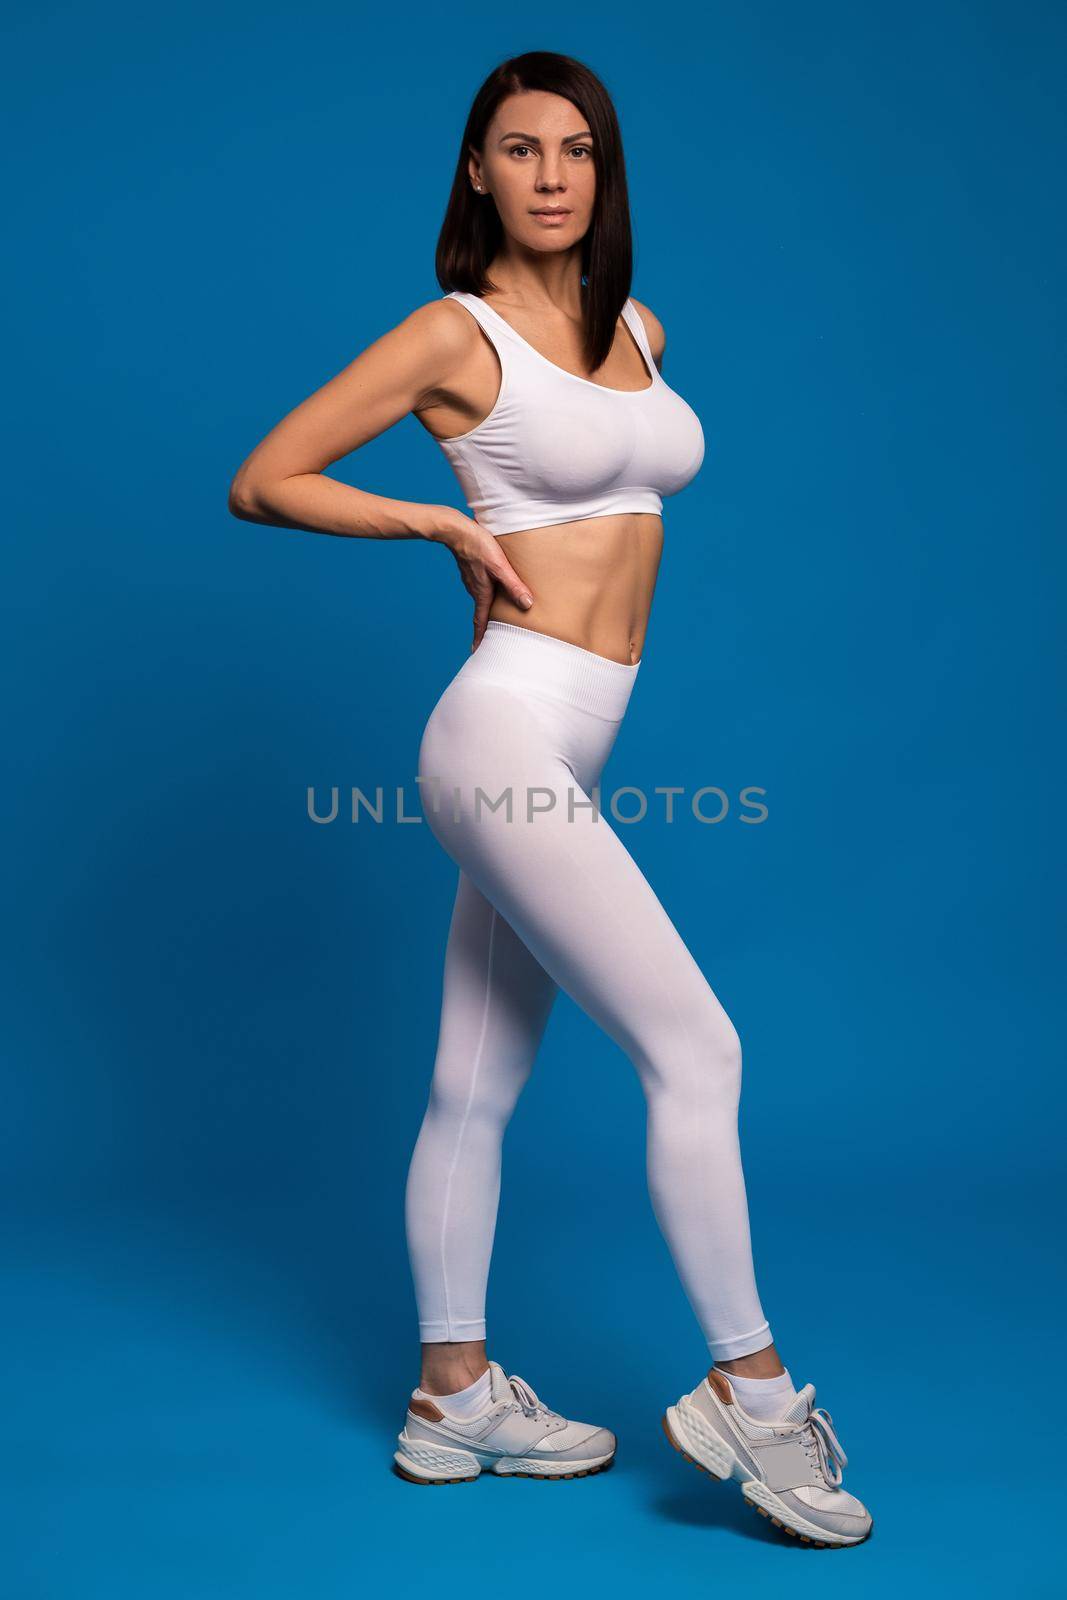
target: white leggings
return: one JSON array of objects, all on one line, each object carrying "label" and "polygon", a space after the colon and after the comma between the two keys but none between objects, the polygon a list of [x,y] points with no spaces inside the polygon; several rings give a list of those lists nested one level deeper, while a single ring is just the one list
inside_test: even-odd
[{"label": "white leggings", "polygon": [[773,1342],[754,1281],[746,1194],[738,1141],[741,1048],[736,1030],[643,874],[604,815],[596,815],[589,796],[615,741],[641,663],[626,665],[522,626],[490,620],[482,640],[440,696],[425,727],[418,757],[423,812],[436,838],[461,868],[445,957],[441,1019],[429,1100],[407,1175],[405,1218],[422,1342],[484,1339],[486,1287],[497,1216],[503,1133],[530,1072],[555,998],[562,987],[630,1057],[647,1100],[647,1178],[653,1211],[714,1359],[752,1354]]}]

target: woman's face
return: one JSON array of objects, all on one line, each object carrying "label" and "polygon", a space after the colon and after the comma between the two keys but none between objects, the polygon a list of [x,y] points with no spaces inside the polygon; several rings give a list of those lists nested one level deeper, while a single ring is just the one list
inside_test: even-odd
[{"label": "woman's face", "polygon": [[595,191],[595,167],[591,133],[578,109],[562,96],[534,90],[514,94],[502,102],[487,129],[481,155],[471,153],[469,168],[471,182],[483,186],[479,203],[496,205],[505,231],[522,245],[537,251],[563,251],[577,244],[591,224]]}]

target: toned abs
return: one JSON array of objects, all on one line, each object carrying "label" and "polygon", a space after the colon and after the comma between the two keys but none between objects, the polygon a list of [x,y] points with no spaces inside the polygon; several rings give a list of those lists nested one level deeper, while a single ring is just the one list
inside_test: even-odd
[{"label": "toned abs", "polygon": [[489,618],[535,629],[619,662],[632,665],[641,659],[662,549],[664,524],[659,516],[643,513],[627,513],[517,531],[499,537],[505,555],[533,593],[534,605],[524,612],[500,589],[490,608]]}]

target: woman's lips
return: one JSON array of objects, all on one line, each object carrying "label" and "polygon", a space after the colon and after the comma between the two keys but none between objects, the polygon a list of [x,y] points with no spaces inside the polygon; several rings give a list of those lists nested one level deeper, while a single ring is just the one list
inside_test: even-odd
[{"label": "woman's lips", "polygon": [[553,212],[531,212],[537,221],[545,225],[559,225],[567,219],[572,213],[568,210]]}]

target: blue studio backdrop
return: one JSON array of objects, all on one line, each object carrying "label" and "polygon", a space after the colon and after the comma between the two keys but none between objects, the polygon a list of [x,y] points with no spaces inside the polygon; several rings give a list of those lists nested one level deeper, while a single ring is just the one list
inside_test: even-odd
[{"label": "blue studio backdrop", "polygon": [[[600,5],[552,16],[478,7],[198,4],[175,7],[39,5],[9,20],[7,378],[4,1085],[6,1594],[214,1600],[377,1593],[646,1593],[665,1583],[745,1585],[746,1594],[1053,1593],[1060,1462],[1043,1393],[1063,1300],[1054,1179],[1062,1142],[1062,661],[1064,482],[1064,9],[1043,3]],[[489,1304],[489,1352],[565,1412],[606,1422],[621,1440],[613,1471],[546,1492],[516,1478],[420,1497],[390,1471],[394,1439],[418,1373],[418,1332],[403,1233],[403,1181],[428,1092],[455,869],[421,820],[414,765],[425,718],[469,649],[471,603],[448,551],[430,544],[330,537],[236,521],[226,510],[231,474],[272,424],[419,304],[438,295],[432,255],[470,97],[498,59],[533,47],[573,53],[604,77],[621,117],[635,226],[634,292],[666,326],[665,375],[702,417],[708,450],[697,481],[666,508],[666,547],[640,677],[603,785],[721,787],[731,804],[721,821],[614,820],[736,1025],[744,1048],[742,1136],[760,1294],[793,1379],[814,1382],[850,1454],[845,1483],[872,1506],[874,1538],[846,1555],[804,1554],[666,1447],[659,1418],[710,1359],[652,1216],[644,1175],[644,1102],[630,1062],[565,995],[508,1133]],[[395,498],[462,504],[444,456],[411,416],[331,472]],[[351,822],[347,795],[382,787],[386,817]],[[765,822],[743,823],[745,786],[764,789]],[[324,809],[338,787],[338,821],[309,819],[308,788]]]}]

